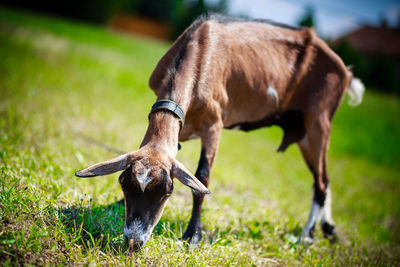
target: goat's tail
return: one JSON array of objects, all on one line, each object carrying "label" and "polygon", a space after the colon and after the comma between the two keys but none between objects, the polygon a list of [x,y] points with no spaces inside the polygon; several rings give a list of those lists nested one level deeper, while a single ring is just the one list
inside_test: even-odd
[{"label": "goat's tail", "polygon": [[348,73],[351,78],[351,81],[349,86],[347,90],[349,97],[348,105],[352,106],[356,106],[360,104],[361,104],[363,96],[365,91],[365,87],[361,80],[359,78],[353,77],[353,74],[351,70],[353,66],[347,66]]},{"label": "goat's tail", "polygon": [[350,85],[347,90],[349,97],[349,99],[348,104],[351,106],[356,106],[360,104],[361,104],[364,92],[365,92],[365,87],[361,80],[359,78],[353,77],[355,78],[352,78]]}]

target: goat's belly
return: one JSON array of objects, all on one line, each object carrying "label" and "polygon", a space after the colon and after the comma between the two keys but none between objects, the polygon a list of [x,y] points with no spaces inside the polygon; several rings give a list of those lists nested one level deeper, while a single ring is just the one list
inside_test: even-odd
[{"label": "goat's belly", "polygon": [[277,112],[273,114],[267,116],[259,120],[255,121],[247,121],[225,126],[225,128],[230,129],[246,131],[249,131],[257,129],[274,125],[278,125],[283,129],[284,133],[283,139],[281,144],[277,150],[281,152],[285,151],[288,146],[293,143],[300,141],[305,135],[304,114],[301,110],[291,110],[281,113]]},{"label": "goat's belly", "polygon": [[263,104],[249,103],[244,104],[243,106],[230,109],[223,111],[222,117],[225,128],[231,128],[232,125],[236,125],[241,123],[254,122],[265,119],[265,118],[273,116],[278,112],[279,108],[275,101],[273,102],[269,101],[265,101]]},{"label": "goat's belly", "polygon": [[229,123],[224,123],[224,128],[234,130],[239,130],[248,131],[273,125],[276,124],[279,118],[279,114],[277,113],[274,113],[270,114],[265,114],[265,115],[261,117],[251,118],[245,118],[238,120],[234,120],[227,122]]},{"label": "goat's belly", "polygon": [[229,100],[223,108],[222,118],[225,127],[226,127],[243,122],[257,121],[275,113],[280,109],[280,95],[282,96],[282,90],[276,89],[273,85],[266,83],[245,83],[242,79],[239,85],[233,85],[227,88],[227,95]]}]

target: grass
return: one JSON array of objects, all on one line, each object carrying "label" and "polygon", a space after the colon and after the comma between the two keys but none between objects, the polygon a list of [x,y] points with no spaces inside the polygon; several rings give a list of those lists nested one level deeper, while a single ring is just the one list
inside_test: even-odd
[{"label": "grass", "polygon": [[[311,176],[305,165],[297,148],[292,145],[284,155],[275,153],[282,134],[278,127],[248,133],[224,131],[219,153],[211,178],[211,195],[207,196],[203,214],[204,237],[199,247],[186,247],[178,241],[188,223],[191,207],[191,192],[185,187],[175,182],[175,190],[160,222],[143,250],[133,256],[125,253],[122,235],[124,208],[118,202],[122,197],[116,174],[96,179],[77,179],[73,174],[77,169],[116,156],[80,138],[81,133],[123,150],[130,151],[137,149],[146,129],[148,111],[155,99],[154,93],[148,89],[147,82],[152,70],[171,44],[143,38],[125,36],[106,29],[75,22],[0,7],[0,262],[5,265],[35,264],[164,265],[400,265],[400,235],[400,151],[399,98],[367,92],[362,106],[353,109],[344,103],[339,110],[334,123],[329,154],[329,165],[333,194],[333,212],[341,240],[331,245],[317,229],[317,242],[309,248],[294,244],[306,220],[311,202]],[[200,141],[191,141],[184,144],[177,157],[194,172],[200,152]]]}]

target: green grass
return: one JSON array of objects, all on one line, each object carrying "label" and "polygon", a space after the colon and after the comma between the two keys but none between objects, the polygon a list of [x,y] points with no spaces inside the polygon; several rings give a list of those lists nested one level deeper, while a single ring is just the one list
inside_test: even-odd
[{"label": "green grass", "polygon": [[[340,241],[334,245],[324,239],[318,228],[316,243],[308,248],[294,244],[306,220],[311,202],[311,176],[305,165],[297,148],[292,145],[284,155],[275,153],[282,134],[280,129],[275,127],[248,133],[224,131],[218,157],[213,170],[210,187],[212,192],[206,199],[203,215],[204,236],[199,247],[187,247],[177,241],[187,225],[191,209],[191,191],[178,183],[160,222],[143,250],[133,256],[125,253],[122,235],[124,209],[118,202],[123,196],[118,184],[117,174],[95,179],[79,179],[73,176],[76,169],[116,156],[80,138],[81,133],[123,150],[130,151],[137,149],[146,129],[148,111],[155,99],[154,93],[148,89],[147,82],[152,70],[171,44],[137,37],[128,37],[105,29],[49,17],[0,8],[0,263],[5,264],[34,264],[187,265],[203,266],[216,265],[398,265],[400,246],[400,141],[400,102],[398,98],[367,92],[362,106],[353,109],[344,103],[339,110],[334,123],[329,154],[329,167],[333,193],[333,214],[338,226]],[[200,141],[191,141],[184,144],[177,157],[194,172],[200,152]]]}]

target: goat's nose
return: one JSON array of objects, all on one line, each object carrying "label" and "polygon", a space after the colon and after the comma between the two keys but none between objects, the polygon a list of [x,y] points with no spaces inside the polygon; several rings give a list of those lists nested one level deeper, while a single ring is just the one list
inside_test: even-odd
[{"label": "goat's nose", "polygon": [[143,245],[143,240],[138,240],[130,239],[128,243],[129,243],[129,249],[132,251],[136,252],[140,250]]}]

